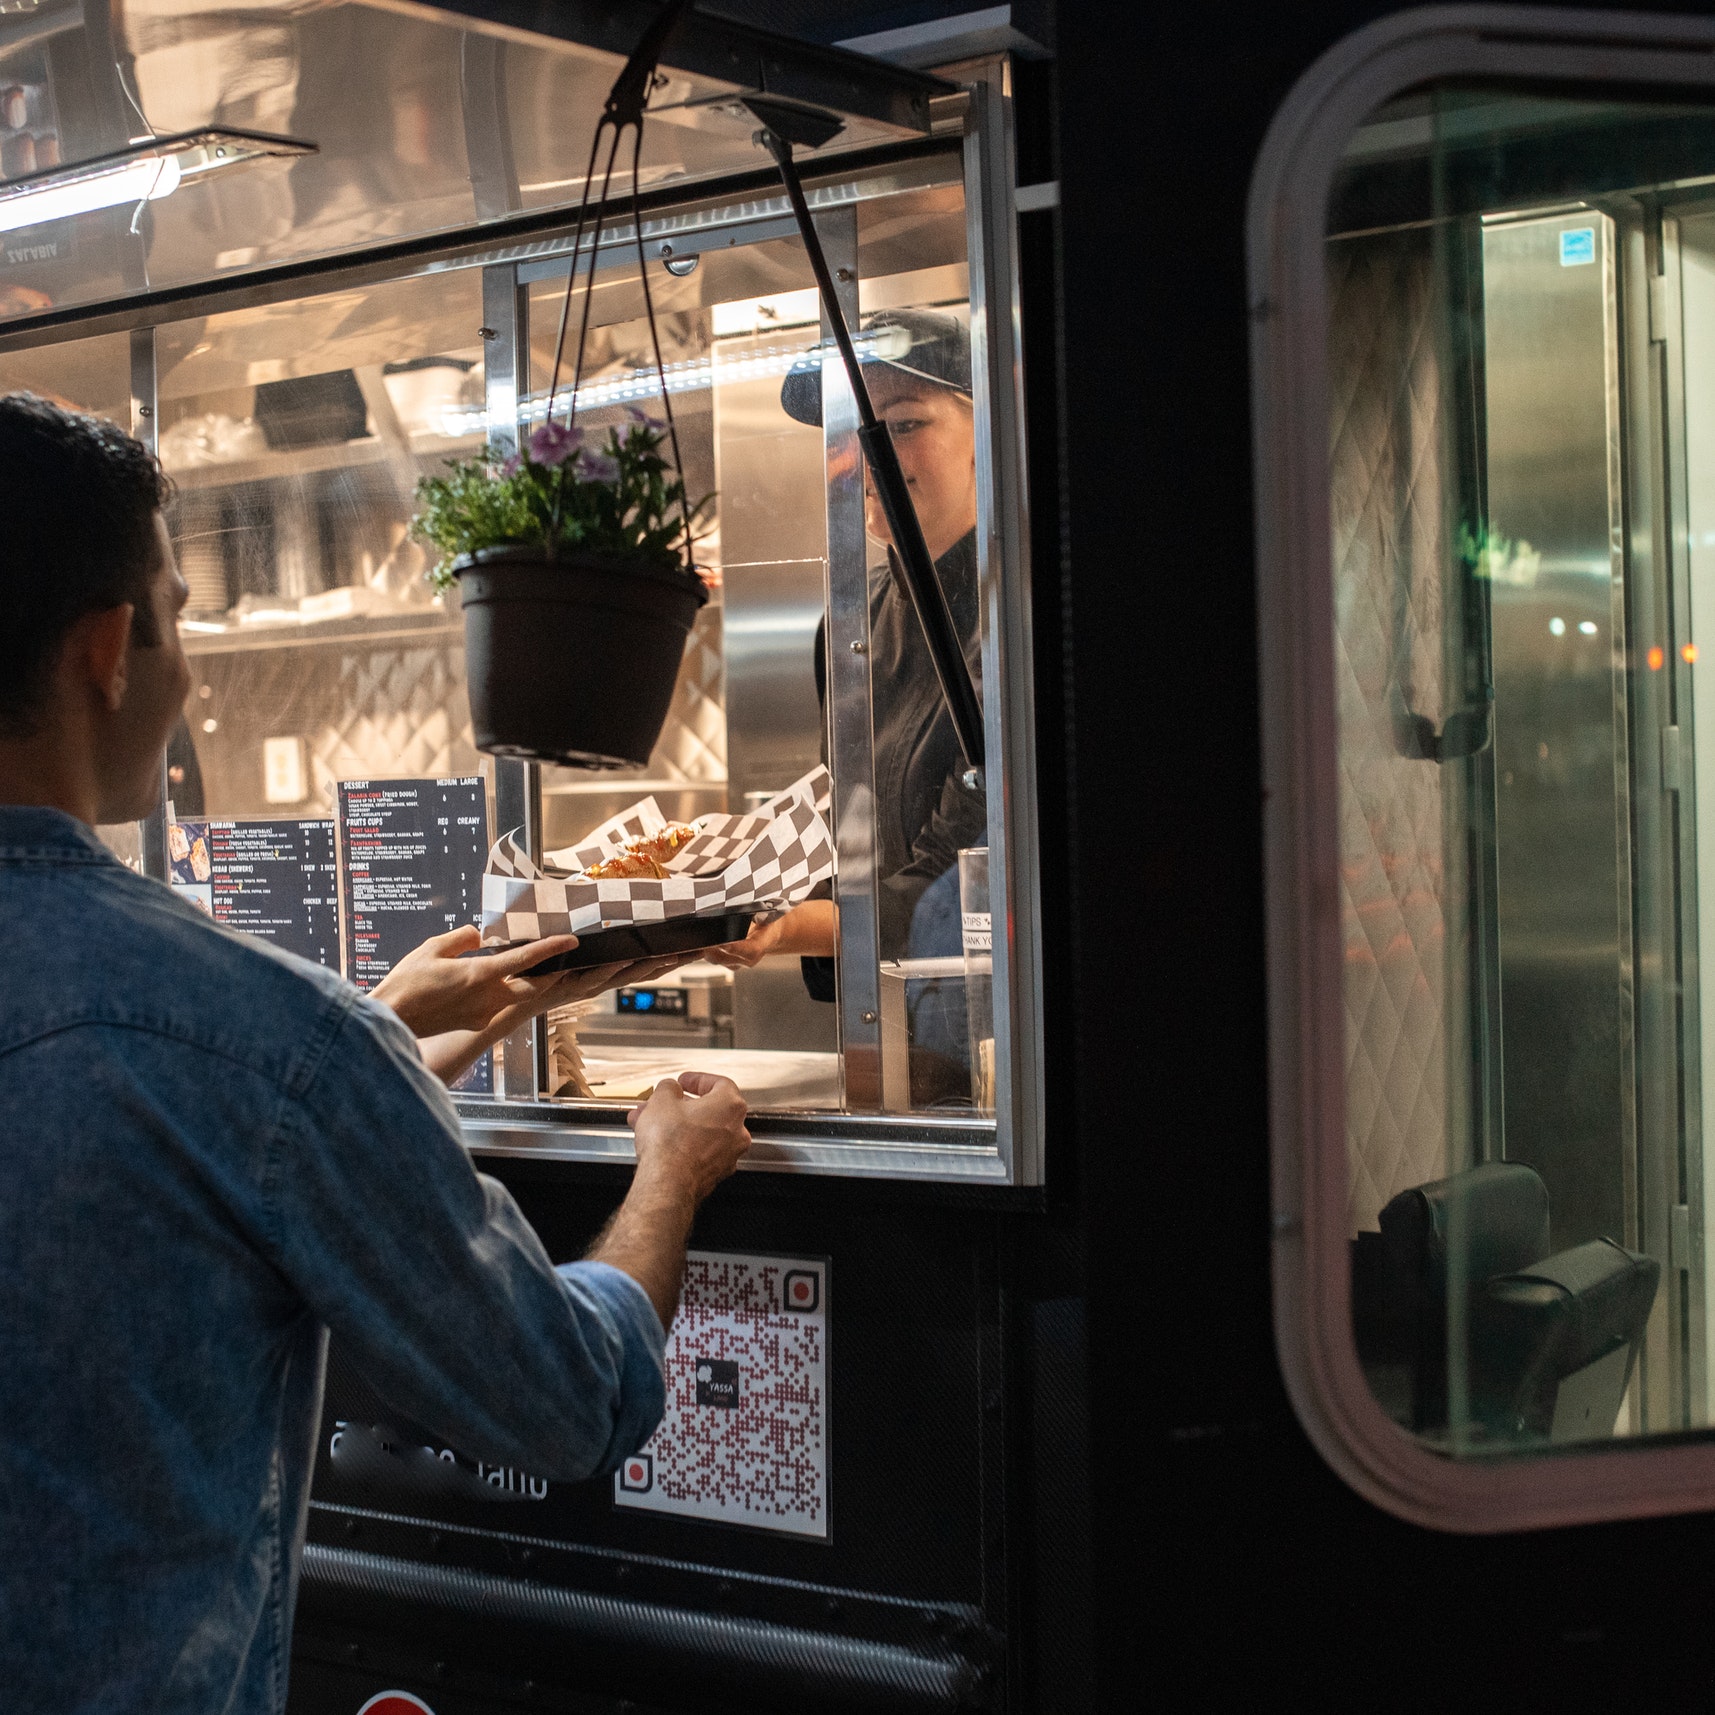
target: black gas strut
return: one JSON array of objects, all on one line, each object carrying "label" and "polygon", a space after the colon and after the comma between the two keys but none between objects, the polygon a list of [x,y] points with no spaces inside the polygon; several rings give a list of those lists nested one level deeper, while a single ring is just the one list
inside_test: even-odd
[{"label": "black gas strut", "polygon": [[844,126],[836,116],[818,110],[750,96],[745,103],[764,126],[756,138],[776,162],[815,277],[824,312],[843,362],[861,419],[858,434],[904,572],[906,584],[968,769],[981,784],[984,752],[980,705],[947,600],[922,532],[888,428],[877,417],[806,200],[793,155],[794,143],[818,147]]}]

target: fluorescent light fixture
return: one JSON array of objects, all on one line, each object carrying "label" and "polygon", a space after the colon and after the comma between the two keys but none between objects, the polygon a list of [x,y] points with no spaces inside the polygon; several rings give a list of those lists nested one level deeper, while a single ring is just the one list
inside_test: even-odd
[{"label": "fluorescent light fixture", "polygon": [[196,182],[216,172],[272,157],[294,157],[316,152],[314,143],[262,133],[212,129],[148,139],[112,154],[43,171],[0,186],[0,233],[31,227],[104,208],[137,205],[169,196],[183,184]]}]

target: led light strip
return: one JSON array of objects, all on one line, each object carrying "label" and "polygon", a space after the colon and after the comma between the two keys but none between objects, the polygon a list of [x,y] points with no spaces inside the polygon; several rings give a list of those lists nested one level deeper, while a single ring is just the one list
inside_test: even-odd
[{"label": "led light strip", "polygon": [[[666,390],[670,395],[702,390],[718,383],[727,384],[784,375],[794,370],[819,371],[822,365],[823,347],[770,347],[740,356],[719,353],[665,365]],[[662,381],[652,366],[586,383],[576,391],[576,408],[581,411],[631,403],[659,395]],[[860,335],[854,342],[860,357],[883,359],[904,354],[909,348],[909,337],[900,338],[902,330],[889,327],[871,335]],[[487,427],[487,414],[478,407],[447,411],[442,418],[443,433],[453,438],[480,433]],[[520,401],[519,419],[525,425],[544,422],[548,410],[545,394]],[[564,393],[555,400],[556,415],[569,400]]]}]

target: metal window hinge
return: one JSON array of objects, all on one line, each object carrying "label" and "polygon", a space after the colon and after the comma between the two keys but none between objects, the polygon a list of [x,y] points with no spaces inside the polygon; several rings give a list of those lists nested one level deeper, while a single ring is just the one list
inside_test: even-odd
[{"label": "metal window hinge", "polygon": [[1690,1213],[1688,1205],[1680,1204],[1671,1208],[1670,1229],[1670,1266],[1683,1270],[1691,1269],[1691,1242]]},{"label": "metal window hinge", "polygon": [[1662,787],[1664,791],[1679,792],[1682,786],[1680,729],[1676,724],[1661,728],[1661,765]]},{"label": "metal window hinge", "polygon": [[1648,278],[1648,305],[1649,337],[1652,342],[1665,343],[1668,336],[1668,280],[1666,275],[1655,275]]}]

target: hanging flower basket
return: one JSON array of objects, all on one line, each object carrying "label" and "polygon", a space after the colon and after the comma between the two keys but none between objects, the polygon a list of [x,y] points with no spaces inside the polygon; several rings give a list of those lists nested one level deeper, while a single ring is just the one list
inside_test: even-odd
[{"label": "hanging flower basket", "polygon": [[433,575],[440,588],[459,587],[465,625],[467,675],[475,741],[486,752],[599,768],[645,765],[668,713],[687,634],[708,597],[705,584],[678,551],[686,517],[681,487],[659,451],[665,434],[636,413],[625,432],[613,428],[599,449],[577,431],[553,423],[537,430],[520,456],[493,449],[419,485],[417,533],[445,556]]},{"label": "hanging flower basket", "polygon": [[[443,556],[429,576],[443,590],[459,586],[465,623],[467,676],[476,745],[486,752],[607,769],[646,764],[669,711],[686,638],[708,592],[692,561],[693,523],[708,502],[688,503],[643,251],[638,176],[643,116],[661,48],[688,0],[668,0],[618,78],[595,129],[574,231],[545,420],[516,454],[497,441],[475,460],[449,461],[447,473],[419,483],[414,532]],[[594,270],[621,138],[632,135],[629,189],[637,265],[661,395],[662,425],[631,408],[627,425],[593,437],[575,426],[590,320]],[[582,257],[589,263],[570,385],[560,394],[560,376]],[[597,167],[603,136],[610,140],[604,166]]]}]

